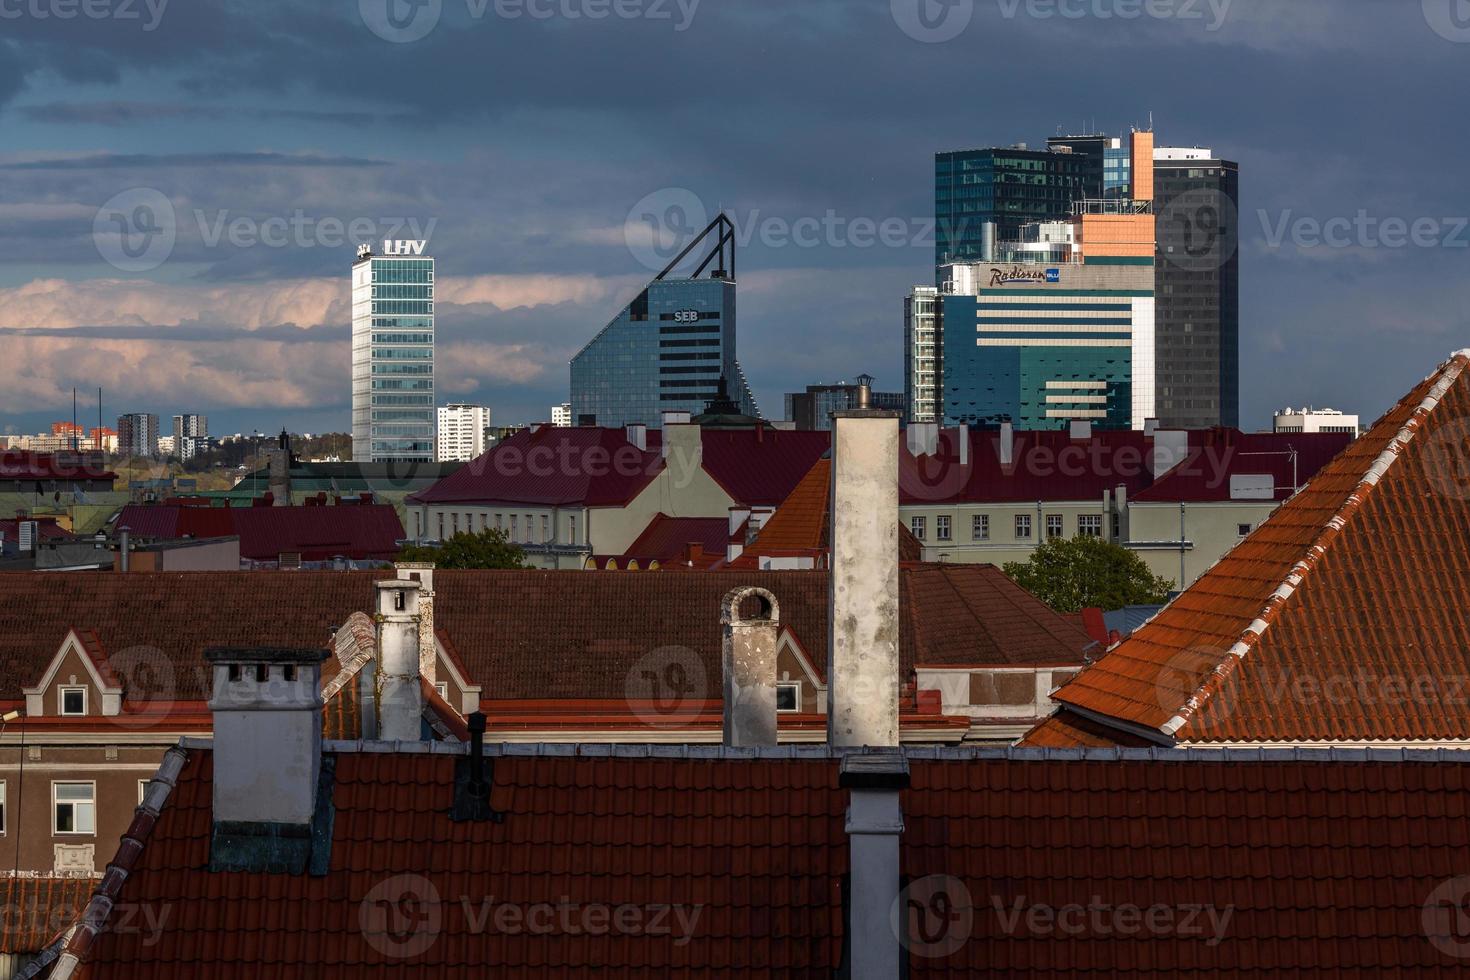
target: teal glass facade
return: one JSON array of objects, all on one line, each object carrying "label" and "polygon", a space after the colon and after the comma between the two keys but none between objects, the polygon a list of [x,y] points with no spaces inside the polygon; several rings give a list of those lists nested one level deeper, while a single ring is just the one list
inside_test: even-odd
[{"label": "teal glass facade", "polygon": [[368,256],[355,264],[353,278],[353,457],[362,461],[434,461],[435,418],[434,345],[434,259],[418,257],[410,258]]},{"label": "teal glass facade", "polygon": [[720,378],[726,378],[729,396],[739,404],[744,415],[759,415],[736,358],[736,284],[725,278],[655,280],[572,359],[570,372],[572,423],[616,427],[631,424],[661,426],[663,412],[702,413],[719,392]]}]

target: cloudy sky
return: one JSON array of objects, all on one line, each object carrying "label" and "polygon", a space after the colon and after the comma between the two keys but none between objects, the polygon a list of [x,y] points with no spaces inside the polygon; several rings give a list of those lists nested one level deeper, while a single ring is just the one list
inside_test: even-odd
[{"label": "cloudy sky", "polygon": [[440,399],[485,401],[505,423],[544,418],[566,395],[568,358],[631,298],[683,225],[725,208],[741,230],[740,357],[766,413],[780,415],[782,391],[869,371],[884,389],[902,389],[902,298],[908,286],[932,279],[932,154],[939,149],[1028,141],[1086,128],[1120,132],[1153,119],[1161,144],[1208,145],[1242,164],[1242,421],[1264,427],[1273,408],[1311,402],[1375,416],[1455,348],[1470,347],[1470,241],[1464,94],[1470,86],[1470,3],[1465,0],[312,0],[0,0],[0,330],[4,353],[0,431],[28,432],[70,414],[72,386],[83,389],[83,415],[96,418],[95,388],[106,388],[105,411],[207,411],[214,432],[348,427],[348,272],[358,240],[428,237],[439,267]]}]

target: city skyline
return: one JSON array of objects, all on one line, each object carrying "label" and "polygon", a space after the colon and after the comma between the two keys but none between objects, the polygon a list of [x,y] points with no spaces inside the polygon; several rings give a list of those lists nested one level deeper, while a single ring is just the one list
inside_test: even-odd
[{"label": "city skyline", "polygon": [[[10,138],[4,169],[0,326],[25,369],[0,402],[0,430],[35,432],[68,415],[71,387],[108,389],[109,412],[207,412],[218,431],[348,431],[347,292],[340,271],[359,242],[426,238],[441,264],[439,404],[466,400],[491,405],[506,424],[541,419],[566,398],[566,363],[668,257],[665,240],[639,238],[644,215],[729,213],[742,240],[741,360],[760,405],[780,406],[783,393],[861,373],[900,378],[904,348],[895,303],[933,267],[931,163],[935,152],[1092,130],[1117,133],[1153,122],[1171,145],[1203,144],[1242,164],[1242,426],[1262,430],[1282,403],[1327,405],[1373,419],[1430,364],[1464,344],[1462,199],[1451,176],[1420,164],[1460,156],[1466,136],[1443,124],[1469,47],[1417,6],[1237,3],[1222,21],[1049,18],[978,3],[963,33],[931,44],[911,37],[889,3],[699,5],[691,21],[475,19],[451,3],[428,36],[401,44],[382,38],[351,8],[303,14],[271,3],[228,13],[166,8],[157,24],[21,18],[9,30],[25,47],[0,75],[0,105]],[[105,219],[151,204],[173,214],[167,257],[116,250]],[[1020,98],[956,111],[933,93],[991,85],[1044,55],[1050,68]],[[682,84],[720,67],[735,71],[752,43],[774,55],[770,77],[742,77],[733,103]],[[585,113],[593,74],[662,39],[668,59],[591,93],[598,116]],[[516,68],[535,84],[489,102],[464,95]],[[883,85],[862,75],[863,56],[924,84]],[[346,64],[370,64],[398,85],[357,87]],[[275,45],[286,24],[316,55],[299,58]],[[187,52],[161,74],[147,67],[158,44]],[[102,67],[93,78],[68,67],[80,48]],[[1345,53],[1383,70],[1339,71]],[[1412,85],[1390,67],[1409,58],[1417,67]],[[1141,39],[1151,46],[1147,65],[1127,54]],[[1290,107],[1273,98],[1287,86],[1298,96]]]}]

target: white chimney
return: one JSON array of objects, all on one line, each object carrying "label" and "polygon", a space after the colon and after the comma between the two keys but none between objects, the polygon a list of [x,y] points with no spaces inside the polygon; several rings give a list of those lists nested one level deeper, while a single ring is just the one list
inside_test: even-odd
[{"label": "white chimney", "polygon": [[329,656],[326,649],[213,648],[204,651],[214,677],[209,706],[213,715],[213,817],[215,824],[271,824],[298,827],[312,824],[321,765],[322,700],[320,690],[321,663]]},{"label": "white chimney", "polygon": [[630,424],[625,427],[625,436],[628,442],[641,451],[646,451],[647,447],[647,426],[642,424]]},{"label": "white chimney", "polygon": [[400,580],[416,582],[420,585],[418,608],[419,612],[418,644],[420,675],[432,686],[437,682],[437,648],[434,611],[435,592],[433,587],[434,563],[421,563],[399,562],[394,565]]},{"label": "white chimney", "polygon": [[377,596],[377,635],[378,661],[375,679],[377,740],[413,742],[421,741],[423,704],[420,681],[419,616],[420,582],[396,579],[375,581]]},{"label": "white chimney", "polygon": [[726,560],[732,562],[741,556],[744,550],[744,543],[735,541],[736,535],[749,519],[751,513],[748,508],[730,507],[728,513],[728,526],[729,540],[726,551]]},{"label": "white chimney", "polygon": [[939,431],[939,423],[912,423],[906,427],[905,433],[909,453],[914,456],[928,456],[933,455],[938,451]]},{"label": "white chimney", "polygon": [[[722,601],[723,739],[725,745],[739,747],[775,746],[777,742],[777,642],[779,630],[779,606],[773,594],[763,589],[751,587],[732,590]],[[759,604],[756,614],[747,620],[741,613],[741,605],[752,598]]]},{"label": "white chimney", "polygon": [[1010,422],[1003,422],[1000,427],[999,446],[1000,466],[1004,469],[1008,469],[1014,465],[1014,425]]},{"label": "white chimney", "polygon": [[837,412],[833,415],[828,670],[829,685],[828,742],[835,746],[898,746],[899,623],[898,510],[899,413],[869,410]]}]

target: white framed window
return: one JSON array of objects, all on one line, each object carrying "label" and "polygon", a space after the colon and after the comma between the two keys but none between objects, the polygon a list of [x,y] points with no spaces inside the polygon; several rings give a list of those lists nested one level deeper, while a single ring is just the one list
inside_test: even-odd
[{"label": "white framed window", "polygon": [[921,541],[925,540],[927,523],[926,517],[922,516],[915,516],[911,518],[911,531],[916,539]]},{"label": "white framed window", "polygon": [[1046,535],[1048,539],[1060,538],[1064,536],[1064,520],[1063,515],[1052,514],[1046,516]]},{"label": "white framed window", "polygon": [[82,716],[87,714],[87,688],[82,686],[65,686],[58,688],[58,714],[65,716]]},{"label": "white framed window", "polygon": [[778,713],[790,713],[799,712],[801,707],[801,681],[784,681],[776,683],[776,691],[777,709]]},{"label": "white framed window", "polygon": [[952,540],[952,524],[951,517],[947,515],[940,515],[936,517],[936,536],[938,541],[948,541]]},{"label": "white framed window", "polygon": [[146,779],[140,779],[138,782],[138,804],[141,805],[144,801],[146,795],[150,780]]},{"label": "white framed window", "polygon": [[52,793],[54,820],[53,830],[56,835],[95,835],[95,810],[96,788],[94,781],[80,782],[52,782]]},{"label": "white framed window", "polygon": [[525,514],[525,539],[526,543],[535,543],[535,536],[534,514]]},{"label": "white framed window", "polygon": [[519,519],[517,514],[510,514],[510,533],[509,540],[514,542],[519,540]]},{"label": "white framed window", "polygon": [[435,690],[439,697],[447,701],[448,695],[448,683],[443,681],[439,681],[435,683]]},{"label": "white framed window", "polygon": [[549,517],[549,515],[542,515],[541,522],[541,537],[542,543],[551,543]]},{"label": "white framed window", "polygon": [[1080,515],[1078,519],[1078,531],[1081,536],[1097,538],[1102,538],[1102,515]]},{"label": "white framed window", "polygon": [[460,527],[459,518],[458,512],[451,514],[452,530],[452,535],[458,535]]},{"label": "white framed window", "polygon": [[977,514],[972,516],[972,537],[974,541],[988,541],[990,538],[990,523],[988,514]]},{"label": "white framed window", "polygon": [[569,529],[569,543],[573,545],[578,544],[577,533],[577,519],[576,515],[570,515],[568,527]]},{"label": "white framed window", "polygon": [[1015,516],[1015,537],[1019,540],[1030,540],[1032,536],[1032,519],[1030,514],[1020,514]]},{"label": "white framed window", "polygon": [[444,528],[445,524],[444,519],[444,515],[441,511],[437,516],[438,530],[438,540],[444,540]]},{"label": "white framed window", "polygon": [[1249,524],[1240,524],[1238,527],[1238,536],[1243,537],[1247,536],[1252,533],[1253,527]]}]

